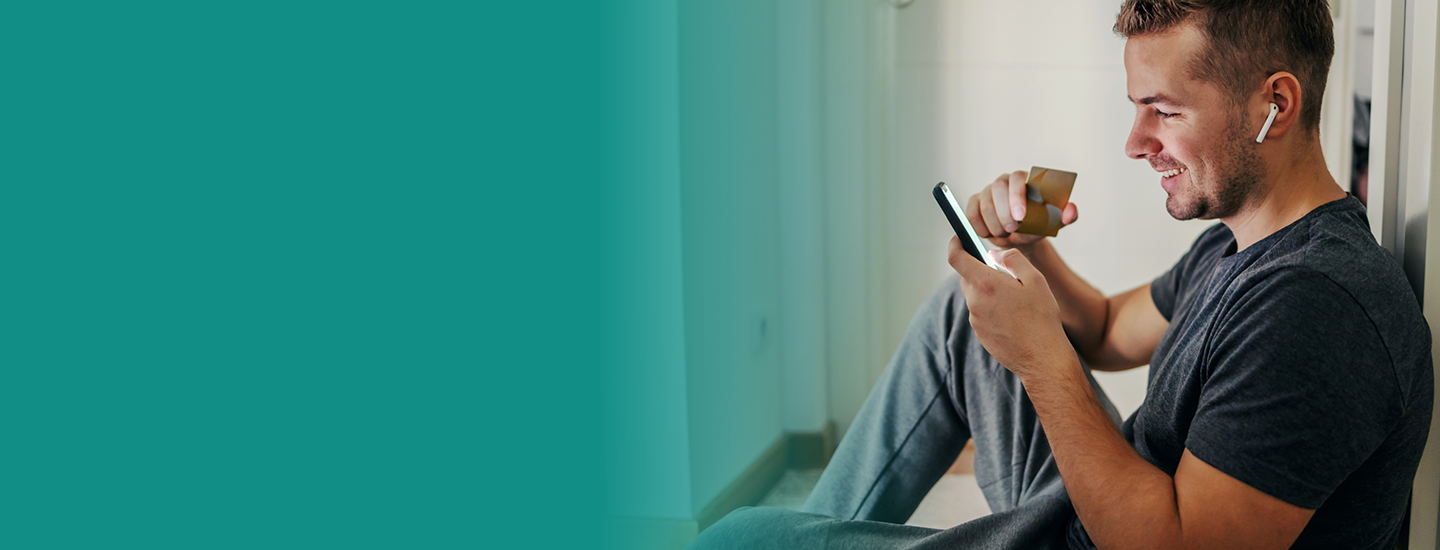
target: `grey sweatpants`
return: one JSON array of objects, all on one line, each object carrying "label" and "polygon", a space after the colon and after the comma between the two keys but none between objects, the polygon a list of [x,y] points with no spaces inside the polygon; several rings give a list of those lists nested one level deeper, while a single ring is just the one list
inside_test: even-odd
[{"label": "grey sweatpants", "polygon": [[[724,548],[827,549],[1065,549],[1067,523],[1074,514],[1047,440],[1032,405],[1019,380],[994,360],[975,338],[957,278],[952,276],[919,309],[889,365],[866,401],[801,512],[774,508],[742,508],[707,529],[687,547],[695,550]],[[975,475],[993,514],[943,531],[903,525],[971,437],[976,441]],[[1093,390],[1118,426],[1120,415],[1086,368]]]}]

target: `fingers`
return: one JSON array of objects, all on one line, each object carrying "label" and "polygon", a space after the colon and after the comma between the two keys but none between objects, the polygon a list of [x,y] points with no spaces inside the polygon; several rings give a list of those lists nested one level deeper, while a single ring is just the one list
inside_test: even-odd
[{"label": "fingers", "polygon": [[949,254],[945,259],[950,263],[950,268],[955,268],[956,274],[960,274],[960,278],[965,278],[965,273],[968,268],[965,264],[965,258],[973,259],[970,252],[965,252],[965,246],[960,246],[960,238],[957,236],[951,236]]},{"label": "fingers", "polygon": [[1008,233],[1000,222],[995,207],[995,203],[992,196],[983,192],[979,194],[980,196],[980,210],[984,224],[989,230],[990,236],[1002,237]]},{"label": "fingers", "polygon": [[1012,216],[1008,207],[1009,201],[1007,197],[1010,174],[1001,174],[990,186],[972,196],[967,207],[967,214],[978,236],[982,238],[1005,238],[1019,225]]},{"label": "fingers", "polygon": [[967,203],[965,210],[965,214],[976,232],[978,237],[983,238],[988,238],[992,236],[984,222],[980,208],[981,194],[972,195]]},{"label": "fingers", "polygon": [[977,266],[988,270],[988,266],[976,259],[964,250],[958,237],[952,237],[949,243],[947,262],[952,266],[962,279],[967,279]]},{"label": "fingers", "polygon": [[1012,216],[1012,209],[1007,206],[1013,203],[1008,196],[1008,184],[1003,184],[999,182],[990,186],[992,196],[996,209],[997,218],[1003,229],[1007,233],[1015,231],[1018,227],[1018,224]]},{"label": "fingers", "polygon": [[1025,199],[1026,189],[1026,181],[1029,175],[1024,171],[1015,171],[1010,174],[1008,178],[1008,191],[1010,210],[1014,220],[1023,220],[1026,212],[1026,203]]},{"label": "fingers", "polygon": [[1078,219],[1078,209],[1074,203],[1069,203],[1062,212],[1061,219],[1063,227],[1075,223]]},{"label": "fingers", "polygon": [[1009,270],[1013,276],[1023,284],[1028,285],[1037,282],[1044,285],[1044,277],[1019,250],[1012,249],[994,252],[997,263]]}]

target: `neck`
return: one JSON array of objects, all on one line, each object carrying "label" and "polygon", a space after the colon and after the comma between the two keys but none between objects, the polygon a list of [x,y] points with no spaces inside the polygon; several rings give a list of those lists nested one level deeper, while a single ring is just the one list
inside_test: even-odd
[{"label": "neck", "polygon": [[[1336,182],[1326,166],[1317,137],[1312,137],[1301,154],[1265,159],[1269,169],[1245,207],[1235,215],[1221,219],[1236,237],[1237,251],[1246,249],[1251,245],[1298,220],[1319,206],[1345,197],[1345,192]],[[1277,149],[1285,149],[1285,143],[1277,143]]]}]

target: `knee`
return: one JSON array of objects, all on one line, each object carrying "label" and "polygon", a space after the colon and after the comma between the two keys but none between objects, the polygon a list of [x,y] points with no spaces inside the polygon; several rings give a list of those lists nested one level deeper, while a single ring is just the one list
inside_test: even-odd
[{"label": "knee", "polygon": [[932,299],[944,302],[953,302],[964,303],[964,296],[962,291],[958,274],[952,273],[944,279],[937,288]]},{"label": "knee", "polygon": [[952,318],[961,315],[968,315],[965,298],[960,283],[958,275],[952,273],[942,281],[929,298],[921,307],[921,312],[928,315]]},{"label": "knee", "polygon": [[756,508],[744,507],[732,512],[702,532],[686,546],[684,550],[705,550],[735,548],[744,548],[744,535],[748,532],[752,532],[756,529],[749,525],[751,513]]},{"label": "knee", "polygon": [[797,514],[789,510],[773,508],[758,508],[746,507],[735,510],[702,532],[685,547],[686,550],[703,550],[771,548],[779,548],[780,539],[783,532],[776,530],[780,523],[784,523],[784,516]]},{"label": "knee", "polygon": [[918,309],[907,330],[924,332],[930,338],[942,338],[960,328],[969,326],[969,314],[964,295],[962,291],[958,275],[952,274],[942,281],[927,300]]}]

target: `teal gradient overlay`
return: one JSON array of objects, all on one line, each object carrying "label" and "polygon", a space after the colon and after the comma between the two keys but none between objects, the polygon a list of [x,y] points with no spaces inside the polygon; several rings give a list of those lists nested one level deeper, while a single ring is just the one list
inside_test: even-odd
[{"label": "teal gradient overlay", "polygon": [[777,2],[576,1],[542,3],[239,3],[41,4],[9,9],[0,21],[7,84],[0,109],[0,244],[6,267],[0,294],[0,438],[0,547],[35,548],[663,548],[684,542],[706,508],[781,436],[781,163]]},{"label": "teal gradient overlay", "polygon": [[603,353],[606,169],[608,5],[591,2],[554,2],[27,3],[9,6],[0,22],[6,85],[0,110],[0,247],[6,262],[0,292],[0,441],[0,548],[592,548],[601,529],[601,389],[607,373]]},{"label": "teal gradient overlay", "polygon": [[611,73],[615,139],[610,140],[608,158],[615,190],[606,209],[611,239],[607,348],[613,370],[606,383],[607,518],[620,522],[619,546],[629,548],[664,548],[685,536],[723,491],[782,437],[780,349],[780,148],[777,142],[777,1],[685,2],[652,0],[629,2],[616,11],[615,69]]},{"label": "teal gradient overlay", "polygon": [[778,334],[779,292],[778,172],[776,139],[774,2],[752,0],[743,2],[681,4],[681,53],[685,59],[680,68],[683,247],[684,251],[687,357],[690,392],[693,506],[701,510],[781,435]]}]

